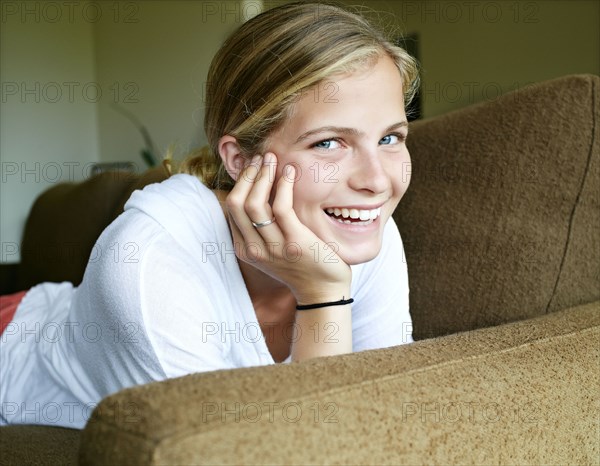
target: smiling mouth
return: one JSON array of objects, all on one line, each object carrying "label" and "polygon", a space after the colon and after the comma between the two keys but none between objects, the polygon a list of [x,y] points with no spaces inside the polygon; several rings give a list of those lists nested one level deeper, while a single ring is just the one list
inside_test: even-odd
[{"label": "smiling mouth", "polygon": [[324,210],[326,214],[340,223],[362,225],[369,225],[379,217],[381,213],[381,207],[369,210],[340,208],[328,208]]}]

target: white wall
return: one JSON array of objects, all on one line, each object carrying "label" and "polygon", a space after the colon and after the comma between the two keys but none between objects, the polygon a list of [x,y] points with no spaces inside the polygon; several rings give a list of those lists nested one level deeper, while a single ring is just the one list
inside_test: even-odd
[{"label": "white wall", "polygon": [[2,85],[0,120],[0,240],[2,253],[0,257],[1,262],[15,262],[19,260],[18,249],[25,220],[31,206],[37,195],[52,185],[62,181],[75,181],[83,179],[90,163],[98,160],[98,140],[94,93],[95,83],[92,25],[82,14],[82,10],[69,12],[62,9],[59,2],[51,2],[60,8],[47,8],[43,2],[3,2],[0,38],[0,78]]},{"label": "white wall", "polygon": [[410,0],[345,0],[349,5],[361,4],[371,9],[386,13],[377,15],[388,31],[396,30],[402,33],[418,33],[420,42],[420,60],[422,67],[423,117],[431,117],[481,101],[491,100],[504,93],[538,82],[571,74],[587,73],[600,74],[600,2],[587,0],[537,0],[533,1],[491,0],[480,1]]},{"label": "white wall", "polygon": [[108,18],[95,24],[95,36],[97,77],[102,86],[120,90],[120,95],[113,94],[99,105],[100,154],[103,161],[132,161],[142,170],[146,168],[139,154],[145,143],[134,125],[111,107],[110,103],[115,101],[121,107],[134,114],[148,130],[161,155],[172,142],[178,144],[182,153],[192,147],[206,143],[203,128],[203,97],[205,79],[211,59],[226,37],[244,21],[244,13],[257,11],[261,2],[221,1],[217,2],[199,1],[141,1],[128,3],[129,21],[114,21]]}]

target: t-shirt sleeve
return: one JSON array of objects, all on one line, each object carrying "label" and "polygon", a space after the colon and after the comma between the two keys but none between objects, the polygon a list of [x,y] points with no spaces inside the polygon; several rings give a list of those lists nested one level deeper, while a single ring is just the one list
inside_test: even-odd
[{"label": "t-shirt sleeve", "polygon": [[227,351],[222,336],[222,327],[227,324],[218,320],[218,309],[228,305],[225,301],[227,294],[219,277],[221,272],[212,263],[193,258],[179,245],[173,241],[167,233],[163,233],[161,237],[154,241],[146,256],[142,269],[140,280],[141,294],[141,307],[146,331],[161,365],[168,378],[177,377],[192,373],[235,368],[234,364],[225,355]]},{"label": "t-shirt sleeve", "polygon": [[353,289],[355,302],[352,307],[353,331],[353,352],[400,345],[413,342],[412,333],[412,321],[409,310],[409,286],[407,266],[401,236],[394,221],[391,216],[385,226],[381,250],[377,257],[361,266]]}]

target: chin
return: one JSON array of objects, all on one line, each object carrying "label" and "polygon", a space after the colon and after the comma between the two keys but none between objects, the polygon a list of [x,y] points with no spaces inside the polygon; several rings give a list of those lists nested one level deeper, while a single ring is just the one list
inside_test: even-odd
[{"label": "chin", "polygon": [[361,250],[363,248],[353,248],[351,251],[350,248],[340,248],[337,254],[346,264],[351,265],[356,265],[368,262],[376,258],[379,253],[381,249],[381,242],[375,247],[371,245]]},{"label": "chin", "polygon": [[[382,235],[377,235],[367,240],[359,242],[355,241],[345,241],[341,238],[329,235],[318,235],[324,243],[332,243],[338,245],[337,251],[335,253],[343,262],[349,265],[356,265],[368,262],[376,258],[379,254],[381,250],[383,240]],[[333,254],[327,252],[322,257],[322,261],[333,260]]]}]

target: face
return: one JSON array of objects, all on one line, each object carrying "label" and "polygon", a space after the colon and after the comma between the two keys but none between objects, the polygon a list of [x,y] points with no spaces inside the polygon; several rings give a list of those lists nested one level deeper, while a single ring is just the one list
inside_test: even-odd
[{"label": "face", "polygon": [[296,180],[294,188],[294,208],[298,218],[324,242],[334,243],[338,255],[349,265],[363,263],[373,259],[380,252],[384,227],[408,187],[411,171],[409,154],[405,144],[408,129],[406,119],[400,74],[392,60],[383,56],[368,70],[333,78],[321,84],[312,91],[307,91],[295,105],[290,118],[268,139],[267,150],[275,153],[278,159],[277,180],[281,175],[286,164],[296,165]]}]

